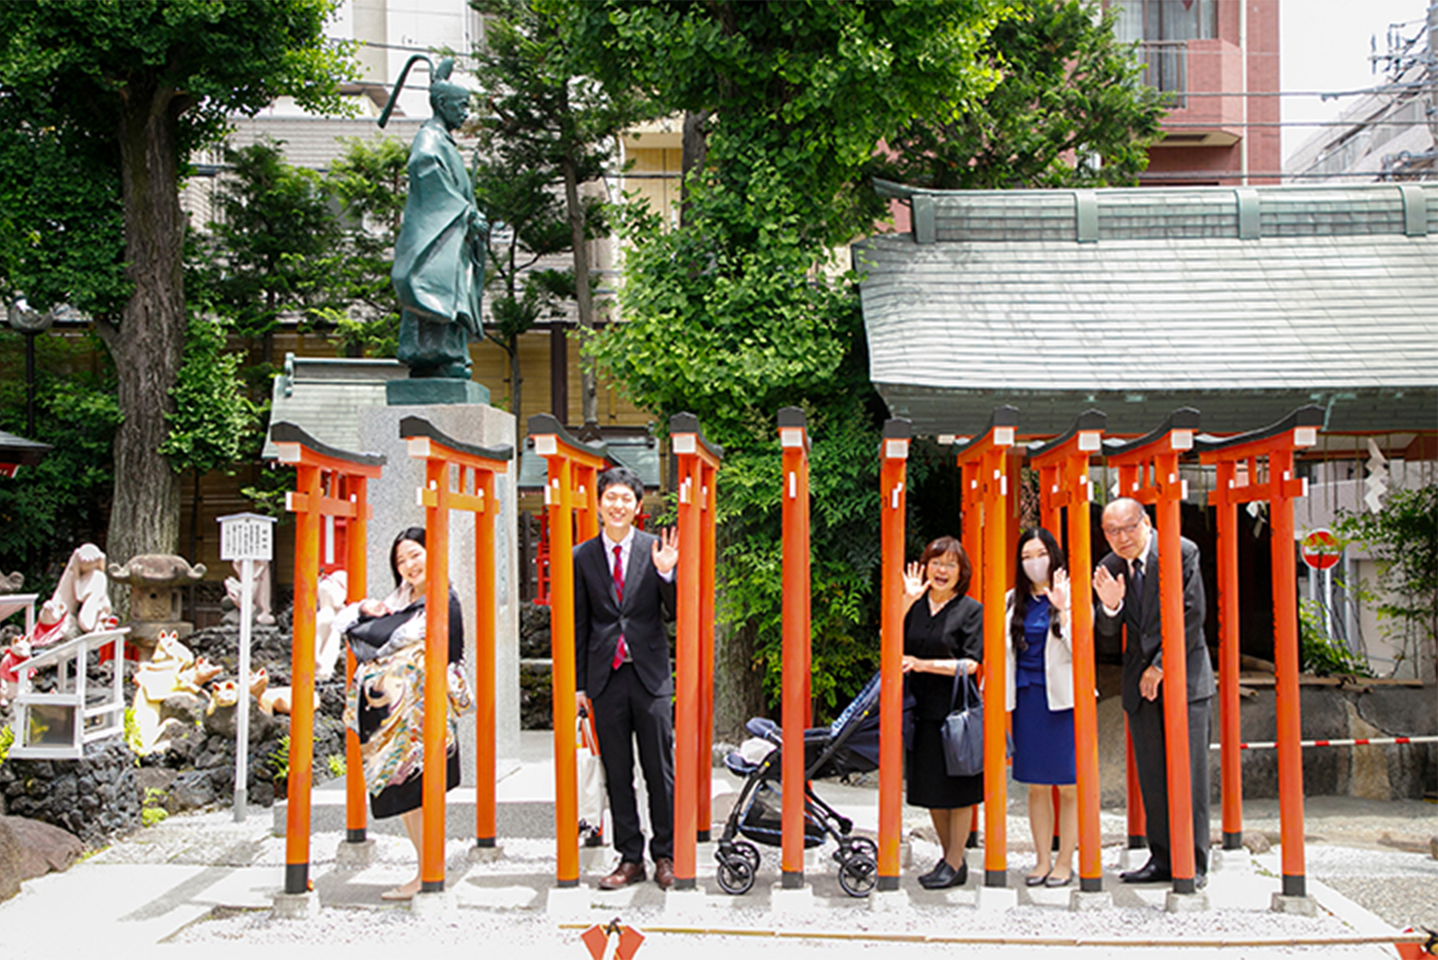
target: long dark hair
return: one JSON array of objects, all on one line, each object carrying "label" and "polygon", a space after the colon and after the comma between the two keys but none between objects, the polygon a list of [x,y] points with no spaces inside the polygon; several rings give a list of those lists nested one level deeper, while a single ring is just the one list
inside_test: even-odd
[{"label": "long dark hair", "polygon": [[[1024,547],[1030,540],[1038,539],[1044,546],[1049,556],[1049,583],[1052,584],[1056,572],[1060,570],[1067,572],[1065,555],[1053,534],[1043,527],[1037,527],[1023,532],[1018,539],[1015,557],[1015,582],[1013,596],[1013,606],[1010,626],[1012,643],[1016,653],[1027,650],[1024,621],[1031,598],[1032,582],[1024,569],[1022,560]],[[1057,636],[1060,618],[1051,615],[1050,627],[1052,633]]]},{"label": "long dark hair", "polygon": [[400,531],[393,541],[389,555],[389,562],[396,589],[400,586],[402,579],[397,566],[397,553],[400,543],[407,540],[415,542],[422,547],[426,547],[426,532],[424,527],[409,527]]}]

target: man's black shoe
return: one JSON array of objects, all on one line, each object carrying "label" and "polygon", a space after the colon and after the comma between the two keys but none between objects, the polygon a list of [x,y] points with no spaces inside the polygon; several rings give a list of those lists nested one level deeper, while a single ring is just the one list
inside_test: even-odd
[{"label": "man's black shoe", "polygon": [[1195,886],[1196,890],[1201,890],[1205,888],[1207,880],[1206,873],[1197,873],[1195,877]]},{"label": "man's black shoe", "polygon": [[1151,860],[1140,869],[1119,874],[1121,881],[1127,883],[1140,883],[1167,882],[1171,880],[1171,875],[1169,871],[1159,867]]}]

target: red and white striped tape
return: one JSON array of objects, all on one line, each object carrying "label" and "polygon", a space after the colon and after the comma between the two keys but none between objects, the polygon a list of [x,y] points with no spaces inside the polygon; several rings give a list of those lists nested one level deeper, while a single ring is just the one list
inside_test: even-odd
[{"label": "red and white striped tape", "polygon": [[[1307,740],[1299,742],[1301,747],[1411,744],[1438,742],[1438,736],[1416,736],[1413,737],[1375,738],[1320,740]],[[1239,749],[1271,749],[1277,746],[1276,742],[1239,743]],[[1210,744],[1210,749],[1216,750],[1221,748],[1221,744]]]}]

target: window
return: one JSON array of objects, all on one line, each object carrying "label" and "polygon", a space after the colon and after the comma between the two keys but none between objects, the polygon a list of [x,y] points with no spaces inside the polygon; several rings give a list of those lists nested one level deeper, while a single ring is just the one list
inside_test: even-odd
[{"label": "window", "polygon": [[1109,7],[1117,12],[1117,32],[1119,39],[1129,42],[1140,41],[1175,41],[1193,39],[1211,39],[1217,36],[1217,0],[1110,0]]}]

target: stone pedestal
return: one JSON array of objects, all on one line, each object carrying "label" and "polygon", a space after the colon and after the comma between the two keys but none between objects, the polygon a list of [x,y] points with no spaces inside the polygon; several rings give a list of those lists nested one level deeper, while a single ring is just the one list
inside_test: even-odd
[{"label": "stone pedestal", "polygon": [[801,917],[811,915],[815,908],[815,901],[812,887],[808,884],[793,888],[786,888],[779,884],[774,884],[771,891],[771,912],[776,918],[791,917]]},{"label": "stone pedestal", "polygon": [[[493,448],[507,445],[517,449],[515,417],[486,404],[433,404],[362,408],[357,417],[361,452],[385,454],[387,461],[381,477],[368,485],[368,497],[373,507],[368,536],[366,597],[384,597],[394,588],[388,557],[395,534],[408,526],[425,526],[424,508],[417,504],[416,492],[424,483],[424,463],[409,456],[399,433],[399,421],[408,416],[422,417],[459,442]],[[519,675],[517,543],[517,458],[506,473],[495,476],[499,512],[495,537],[496,603],[496,750],[500,768],[519,757]],[[453,511],[450,520],[450,580],[462,600],[465,621],[467,673],[473,680],[475,659],[475,615],[474,516],[466,511]],[[475,784],[475,716],[472,712],[462,719],[458,729],[464,786]],[[432,383],[437,380],[399,380],[388,384]]]},{"label": "stone pedestal", "polygon": [[868,899],[870,910],[876,913],[884,913],[903,912],[909,909],[911,902],[908,892],[902,889],[881,891],[876,889],[870,893]]},{"label": "stone pedestal", "polygon": [[451,378],[408,378],[388,381],[385,385],[387,403],[392,406],[443,405],[489,405],[490,393],[487,387],[474,381]]},{"label": "stone pedestal", "polygon": [[409,908],[411,913],[417,916],[430,918],[437,917],[441,918],[454,916],[458,909],[456,899],[452,890],[416,893],[409,902]]},{"label": "stone pedestal", "polygon": [[1018,902],[1017,889],[1009,887],[995,887],[980,885],[976,892],[976,908],[984,913],[1000,912],[1015,908]]},{"label": "stone pedestal", "polygon": [[1112,893],[1106,890],[1092,891],[1073,890],[1070,896],[1069,908],[1070,912],[1085,912],[1110,909],[1114,906]]},{"label": "stone pedestal", "polygon": [[666,917],[679,920],[696,920],[705,916],[707,911],[707,896],[704,890],[698,888],[687,890],[670,889],[664,892],[664,913]]},{"label": "stone pedestal", "polygon": [[336,868],[340,870],[355,871],[363,869],[371,865],[374,860],[374,840],[368,838],[362,841],[354,842],[344,840],[340,841],[336,849]]},{"label": "stone pedestal", "polygon": [[1165,910],[1169,913],[1190,913],[1203,912],[1210,909],[1210,903],[1206,892],[1200,890],[1193,893],[1178,893],[1170,890],[1166,895],[1165,902]]},{"label": "stone pedestal", "polygon": [[318,896],[313,890],[302,893],[294,894],[281,892],[275,894],[273,912],[276,919],[295,920],[307,920],[316,919],[320,912],[320,904]]},{"label": "stone pedestal", "polygon": [[1311,917],[1317,916],[1317,902],[1310,896],[1293,896],[1280,893],[1273,893],[1271,901],[1271,912],[1282,913]]},{"label": "stone pedestal", "polygon": [[552,888],[548,891],[546,903],[546,912],[549,917],[557,921],[572,921],[583,920],[590,914],[591,892],[586,886],[577,886],[564,888]]}]

